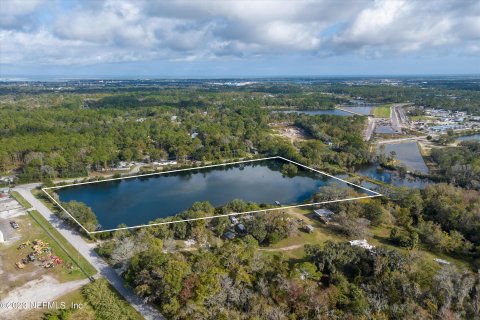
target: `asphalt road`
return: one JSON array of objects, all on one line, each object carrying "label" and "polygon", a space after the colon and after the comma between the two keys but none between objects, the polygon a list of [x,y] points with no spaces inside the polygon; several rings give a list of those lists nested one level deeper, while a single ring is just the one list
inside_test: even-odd
[{"label": "asphalt road", "polygon": [[73,230],[62,220],[55,215],[40,201],[32,195],[31,190],[39,185],[37,184],[30,184],[26,185],[17,186],[14,190],[20,193],[34,208],[66,238],[79,252],[83,256],[95,267],[99,275],[105,277],[114,288],[147,320],[154,319],[165,319],[161,313],[151,305],[145,302],[129,288],[125,287],[123,279],[117,274],[114,268],[109,265],[94,251],[95,245],[85,242],[78,232]]},{"label": "asphalt road", "polygon": [[364,136],[365,141],[369,141],[370,140],[375,129],[376,119],[372,117],[368,117],[367,122],[367,127],[365,131],[365,138]]}]

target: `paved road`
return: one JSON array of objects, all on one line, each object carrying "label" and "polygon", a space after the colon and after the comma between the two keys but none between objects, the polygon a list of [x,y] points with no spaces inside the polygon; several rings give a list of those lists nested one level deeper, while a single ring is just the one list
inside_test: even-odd
[{"label": "paved road", "polygon": [[371,117],[368,117],[367,122],[367,127],[365,131],[364,141],[369,141],[371,138],[375,129],[376,122],[375,118]]},{"label": "paved road", "polygon": [[405,104],[401,103],[402,104],[395,104],[391,106],[391,122],[392,128],[398,132],[401,132],[401,129],[405,127],[407,123],[407,118],[404,112],[404,107],[409,104]]},{"label": "paved road", "polygon": [[391,125],[393,129],[397,132],[401,132],[401,126],[397,111],[397,107],[393,106],[391,108],[390,106],[391,112]]},{"label": "paved road", "polygon": [[116,273],[115,269],[108,265],[94,250],[95,244],[91,244],[84,241],[82,237],[78,233],[67,226],[65,222],[52,213],[44,204],[32,195],[31,190],[39,185],[37,184],[30,184],[26,185],[18,186],[13,190],[18,192],[50,223],[83,255],[97,270],[98,274],[106,278],[113,287],[147,320],[154,319],[165,319],[161,313],[149,304],[144,302],[140,297],[135,294],[131,288],[125,287],[123,279]]}]

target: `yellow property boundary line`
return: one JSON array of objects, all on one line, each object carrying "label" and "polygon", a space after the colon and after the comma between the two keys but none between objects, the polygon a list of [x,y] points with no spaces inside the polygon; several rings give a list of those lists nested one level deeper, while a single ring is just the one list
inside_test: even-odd
[{"label": "yellow property boundary line", "polygon": [[[326,173],[309,167],[299,163],[280,156],[275,156],[257,159],[253,159],[219,164],[188,168],[153,173],[143,174],[131,176],[94,181],[69,184],[60,186],[49,187],[40,189],[49,197],[49,199],[59,207],[89,235],[120,230],[138,229],[139,228],[185,222],[214,219],[215,218],[249,214],[293,208],[314,206],[324,204],[379,197],[384,195],[377,192]],[[120,180],[171,173],[223,166],[245,163],[255,162],[274,159],[281,159],[285,161],[340,181],[347,184],[364,190],[373,194],[373,195],[334,200],[312,203],[286,206],[236,213],[232,213],[212,216],[171,221],[147,224],[128,227],[117,228],[97,231],[89,231],[81,224],[56,200],[46,191],[51,189],[54,190],[67,187],[104,182],[109,181]]]}]

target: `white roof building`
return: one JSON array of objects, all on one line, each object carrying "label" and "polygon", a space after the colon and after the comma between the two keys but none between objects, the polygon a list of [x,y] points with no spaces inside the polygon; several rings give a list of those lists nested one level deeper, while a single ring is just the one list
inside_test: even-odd
[{"label": "white roof building", "polygon": [[364,240],[351,240],[349,241],[350,245],[354,246],[358,246],[370,251],[375,248],[374,246],[369,244],[366,239],[362,239]]}]

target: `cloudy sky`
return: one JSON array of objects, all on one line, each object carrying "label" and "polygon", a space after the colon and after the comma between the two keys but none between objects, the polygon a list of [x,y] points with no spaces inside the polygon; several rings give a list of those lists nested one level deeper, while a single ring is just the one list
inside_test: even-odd
[{"label": "cloudy sky", "polygon": [[300,75],[377,75],[400,74],[480,74],[480,0],[310,0],[242,1],[232,0],[202,1],[104,0],[0,0],[0,76],[17,75],[110,76],[189,77]]}]

